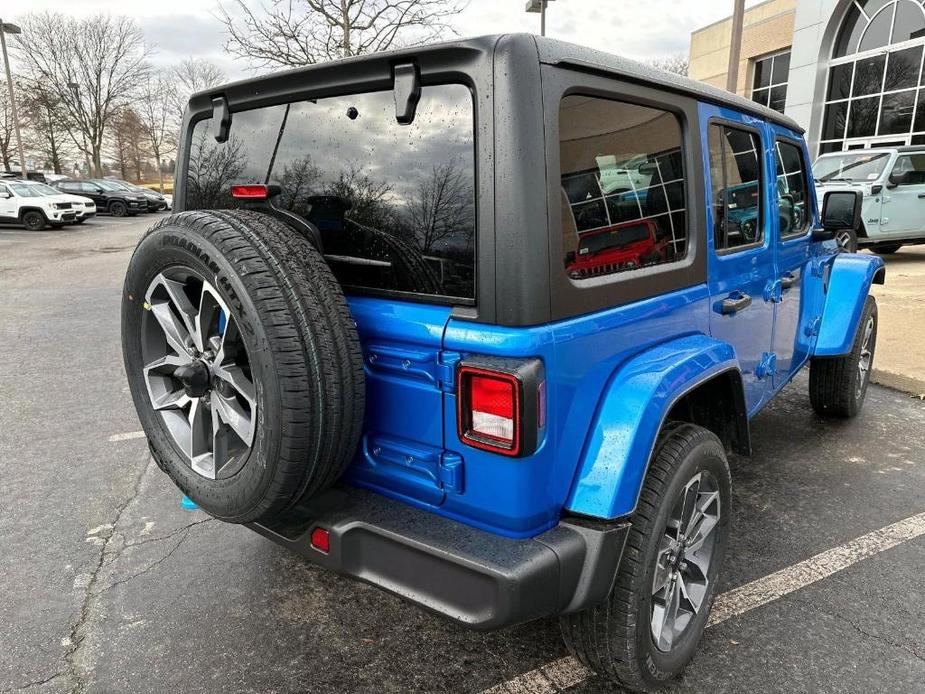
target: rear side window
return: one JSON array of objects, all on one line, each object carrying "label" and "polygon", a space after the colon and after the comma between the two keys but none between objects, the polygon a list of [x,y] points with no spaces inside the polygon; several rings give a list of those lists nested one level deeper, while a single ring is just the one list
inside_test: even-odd
[{"label": "rear side window", "polygon": [[730,251],[763,243],[762,192],[761,188],[760,139],[756,133],[720,124],[714,124],[709,127],[709,148],[712,189],[712,204],[714,223],[714,247],[717,252]]},{"label": "rear side window", "polygon": [[348,288],[403,293],[472,301],[474,297],[475,205],[474,121],[472,95],[467,87],[456,84],[424,87],[413,124],[401,125],[396,122],[393,91],[386,91],[305,101],[234,113],[228,142],[217,144],[211,134],[211,118],[197,123],[192,134],[186,193],[186,209],[237,207],[229,192],[232,184],[265,183],[280,185],[282,192],[273,204],[303,216],[320,229],[326,257],[339,281]]},{"label": "rear side window", "polygon": [[891,173],[891,181],[899,185],[920,185],[925,184],[925,154],[914,154],[912,155],[902,155],[898,157]]},{"label": "rear side window", "polygon": [[780,222],[780,233],[782,237],[801,235],[808,227],[808,184],[806,174],[806,167],[802,148],[792,143],[776,141],[776,156],[778,211]]},{"label": "rear side window", "polygon": [[559,120],[563,248],[564,266],[569,277],[576,280],[631,271],[642,267],[680,260],[686,253],[687,223],[681,128],[677,117],[670,112],[620,101],[581,95],[568,95],[561,100]]}]

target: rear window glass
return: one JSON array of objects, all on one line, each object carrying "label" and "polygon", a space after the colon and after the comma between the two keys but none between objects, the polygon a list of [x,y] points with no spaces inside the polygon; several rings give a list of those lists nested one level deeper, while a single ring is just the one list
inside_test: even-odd
[{"label": "rear window glass", "polygon": [[670,112],[614,100],[570,94],[562,99],[560,107],[560,152],[563,244],[564,266],[569,277],[576,280],[631,271],[642,267],[681,260],[686,254],[687,227],[681,129],[677,117]]},{"label": "rear window glass", "polygon": [[393,91],[386,91],[306,101],[234,113],[228,141],[220,144],[214,140],[210,118],[197,123],[192,134],[185,209],[227,208],[240,206],[230,196],[231,184],[274,183],[283,190],[273,204],[305,217],[321,230],[325,254],[338,280],[349,288],[408,293],[469,300],[474,299],[475,209],[474,119],[471,92],[463,85],[424,86],[413,124],[401,125],[396,122]]}]

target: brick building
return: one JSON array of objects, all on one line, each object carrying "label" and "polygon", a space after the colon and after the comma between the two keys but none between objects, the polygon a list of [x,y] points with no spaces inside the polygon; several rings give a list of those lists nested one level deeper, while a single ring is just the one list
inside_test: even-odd
[{"label": "brick building", "polygon": [[[746,9],[743,25],[737,92],[786,113],[805,127],[813,153],[865,147],[925,143],[925,76],[922,72],[923,49],[925,45],[925,0],[769,0]],[[690,76],[725,88],[730,45],[731,17],[695,31],[691,37]]]}]

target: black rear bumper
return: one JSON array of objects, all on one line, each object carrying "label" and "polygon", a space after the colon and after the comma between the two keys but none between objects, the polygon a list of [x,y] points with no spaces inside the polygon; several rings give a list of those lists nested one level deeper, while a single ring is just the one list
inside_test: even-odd
[{"label": "black rear bumper", "polygon": [[[368,492],[340,487],[300,505],[272,525],[250,524],[250,528],[325,568],[371,583],[425,608],[476,629],[490,629],[578,610],[602,602],[610,591],[629,528],[628,524],[588,525],[565,521],[539,536],[523,540],[507,539]],[[312,547],[309,538],[313,529],[321,527],[329,531],[330,549],[326,554]]]}]

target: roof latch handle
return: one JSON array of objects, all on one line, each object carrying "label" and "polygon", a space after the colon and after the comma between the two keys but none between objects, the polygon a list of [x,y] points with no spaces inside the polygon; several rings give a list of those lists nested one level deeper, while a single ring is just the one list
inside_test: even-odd
[{"label": "roof latch handle", "polygon": [[406,63],[393,66],[393,87],[397,122],[402,125],[410,125],[414,119],[417,105],[420,99],[421,93],[420,73],[416,65],[412,63]]},{"label": "roof latch handle", "polygon": [[228,139],[232,118],[227,99],[223,96],[219,96],[212,99],[212,127],[215,140],[220,143],[225,143]]}]

